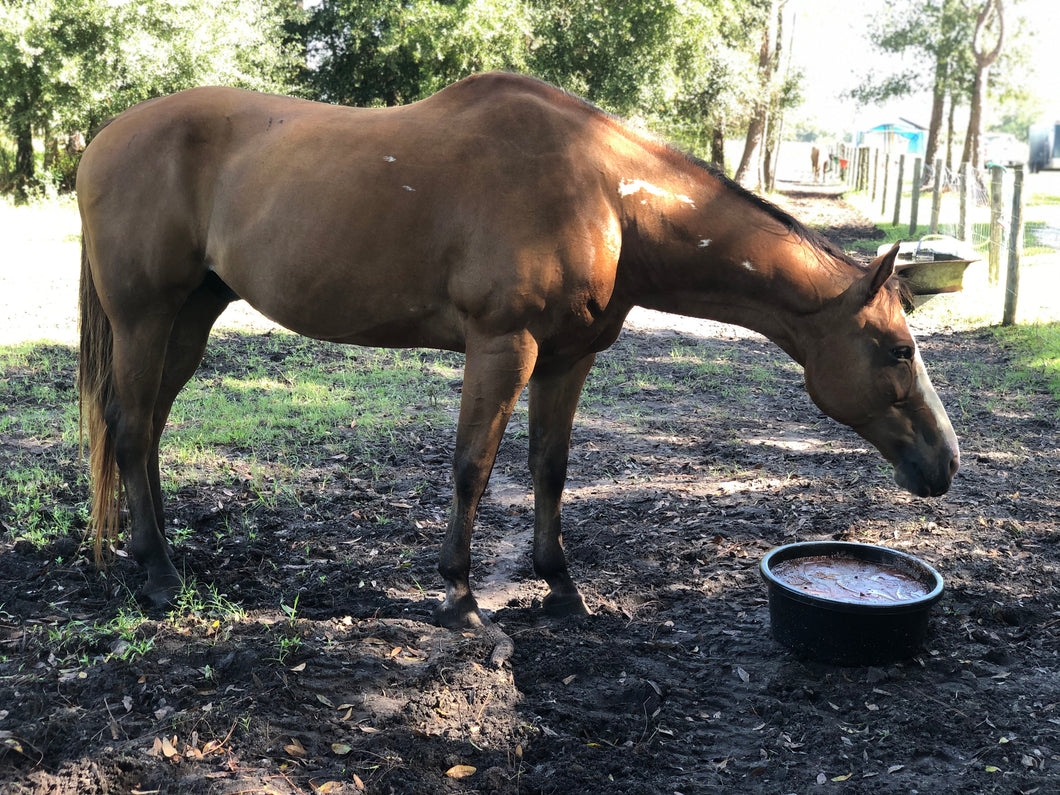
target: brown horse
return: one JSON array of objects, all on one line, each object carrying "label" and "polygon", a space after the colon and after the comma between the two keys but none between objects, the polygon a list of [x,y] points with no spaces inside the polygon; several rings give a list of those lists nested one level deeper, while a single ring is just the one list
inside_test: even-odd
[{"label": "brown horse", "polygon": [[372,346],[425,346],[466,352],[466,365],[453,462],[455,494],[438,565],[447,590],[437,617],[448,626],[475,624],[481,619],[469,583],[472,523],[507,422],[521,391],[529,384],[529,462],[535,495],[534,568],[552,589],[544,605],[553,615],[586,612],[563,556],[560,507],[576,403],[595,355],[613,343],[633,305],[743,325],[766,335],[804,367],[807,390],[822,411],[859,432],[895,466],[897,482],[919,496],[944,494],[959,464],[956,439],[919,356],[892,279],[896,248],[864,268],[771,204],[739,188],[707,166],[632,130],[606,114],[544,83],[514,75],[492,74],[468,78],[418,103],[394,109],[350,109],[224,88],[195,89],[138,105],[115,119],[88,145],[76,184],[83,226],[81,400],[90,440],[97,547],[117,532],[120,486],[124,487],[131,524],[130,552],[146,569],[145,597],[157,604],[171,599],[181,584],[165,541],[158,445],[172,403],[201,360],[211,327],[225,306],[239,297],[294,332],[325,340]]}]

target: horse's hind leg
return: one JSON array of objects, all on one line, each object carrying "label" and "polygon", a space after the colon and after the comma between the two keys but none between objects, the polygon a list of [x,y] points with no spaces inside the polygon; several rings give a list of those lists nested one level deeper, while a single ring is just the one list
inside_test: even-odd
[{"label": "horse's hind leg", "polygon": [[114,442],[115,457],[125,494],[131,528],[128,549],[148,575],[142,594],[155,605],[163,604],[180,590],[181,580],[168,556],[155,507],[148,467],[155,435],[153,416],[160,389],[167,345],[174,317],[171,313],[150,311],[139,313],[141,322],[114,322],[113,369],[116,402],[109,405],[105,415],[109,433]]},{"label": "horse's hind leg", "polygon": [[175,321],[167,347],[164,369],[152,420],[153,432],[148,461],[148,473],[157,524],[164,538],[165,526],[159,462],[159,449],[160,439],[176,396],[196,371],[202,359],[211,329],[219,316],[235,296],[222,284],[211,277],[189,297]]},{"label": "horse's hind leg", "polygon": [[540,364],[530,381],[529,406],[529,462],[534,486],[535,504],[535,522],[533,556],[535,572],[548,583],[550,590],[544,601],[544,609],[551,615],[560,616],[584,614],[588,612],[575,584],[569,575],[562,544],[561,500],[566,478],[573,418],[585,379],[596,356],[591,354],[569,366],[553,372]]},{"label": "horse's hind leg", "polygon": [[201,288],[194,292],[174,318],[172,314],[144,312],[148,319],[132,328],[115,327],[114,356],[115,387],[121,410],[108,413],[108,424],[114,437],[116,458],[125,491],[131,526],[129,550],[148,575],[141,595],[158,607],[172,601],[181,588],[182,580],[169,557],[165,539],[158,462],[159,439],[174,398],[198,365],[211,325],[223,307],[205,298]]}]

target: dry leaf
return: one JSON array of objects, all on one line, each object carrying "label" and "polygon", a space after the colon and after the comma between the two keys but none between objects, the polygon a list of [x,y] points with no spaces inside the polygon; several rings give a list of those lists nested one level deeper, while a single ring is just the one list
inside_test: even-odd
[{"label": "dry leaf", "polygon": [[353,782],[355,787],[360,790],[364,791],[365,787],[362,781],[357,774],[353,774]]},{"label": "dry leaf", "polygon": [[291,743],[284,746],[284,749],[289,755],[297,757],[304,757],[307,755],[307,751],[297,738],[292,738]]},{"label": "dry leaf", "polygon": [[330,708],[334,709],[336,707],[332,701],[322,694],[317,694],[316,699],[321,703]]},{"label": "dry leaf", "polygon": [[477,770],[475,767],[467,765],[455,765],[445,772],[447,776],[454,779],[461,779],[466,778],[474,774]]},{"label": "dry leaf", "polygon": [[167,737],[163,737],[161,743],[161,750],[164,756],[170,758],[179,755],[175,745],[176,736],[171,740]]},{"label": "dry leaf", "polygon": [[575,675],[569,675],[562,680],[563,684],[569,685],[576,680],[577,676]]},{"label": "dry leaf", "polygon": [[[291,672],[299,672],[303,671],[306,667],[306,663],[304,662],[290,669]],[[330,783],[335,783],[333,782],[327,782]]]},{"label": "dry leaf", "polygon": [[737,673],[739,677],[744,683],[748,683],[750,679],[750,675],[741,667],[737,667]]},{"label": "dry leaf", "polygon": [[840,782],[848,780],[852,774],[848,774],[837,776],[832,778],[831,781],[836,782]]},{"label": "dry leaf", "polygon": [[352,751],[352,747],[344,743],[332,743],[331,748],[332,752],[340,756],[346,755]]},{"label": "dry leaf", "polygon": [[328,781],[318,785],[314,785],[310,782],[314,792],[318,793],[321,795],[328,795],[339,790],[343,787],[343,783],[338,781]]}]

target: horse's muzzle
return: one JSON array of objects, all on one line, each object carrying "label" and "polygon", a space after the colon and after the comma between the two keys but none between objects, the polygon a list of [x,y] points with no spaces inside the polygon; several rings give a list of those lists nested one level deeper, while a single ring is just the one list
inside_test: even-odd
[{"label": "horse's muzzle", "polygon": [[921,497],[935,497],[943,495],[949,490],[960,463],[959,451],[955,441],[950,445],[946,445],[946,453],[939,454],[935,459],[929,459],[919,456],[904,457],[895,466],[895,480],[897,484],[914,495]]}]

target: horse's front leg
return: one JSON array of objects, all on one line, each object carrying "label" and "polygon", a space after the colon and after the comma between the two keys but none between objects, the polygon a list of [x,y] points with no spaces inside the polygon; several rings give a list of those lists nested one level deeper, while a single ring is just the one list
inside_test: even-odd
[{"label": "horse's front leg", "polygon": [[573,419],[585,379],[595,359],[595,354],[590,354],[570,366],[565,364],[553,370],[541,362],[530,381],[529,406],[529,461],[535,494],[534,571],[549,584],[550,590],[543,603],[545,611],[553,616],[583,615],[588,613],[583,600],[568,572],[562,543],[561,500],[566,479]]},{"label": "horse's front leg", "polygon": [[480,626],[483,622],[470,587],[470,546],[475,514],[481,497],[486,487],[503,433],[516,402],[530,375],[537,352],[537,345],[526,331],[497,337],[469,336],[453,465],[454,494],[447,532],[440,551],[438,569],[445,583],[446,598],[435,613],[441,626],[453,628]]}]

